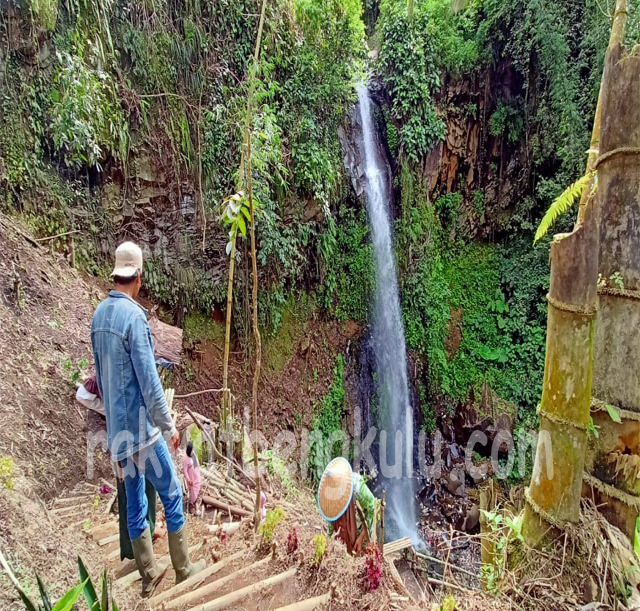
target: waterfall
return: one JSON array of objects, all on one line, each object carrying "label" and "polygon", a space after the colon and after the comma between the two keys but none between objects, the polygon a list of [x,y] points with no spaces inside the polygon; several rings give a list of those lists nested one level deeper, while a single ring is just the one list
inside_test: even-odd
[{"label": "waterfall", "polygon": [[359,85],[357,89],[362,130],[362,141],[358,143],[365,168],[365,193],[376,271],[376,284],[372,326],[372,337],[375,355],[379,406],[376,425],[380,432],[380,478],[386,490],[387,518],[386,530],[390,538],[409,537],[416,541],[416,516],[412,478],[413,468],[413,411],[410,405],[407,374],[406,350],[392,238],[391,191],[387,161],[377,145],[370,99],[365,85]]}]

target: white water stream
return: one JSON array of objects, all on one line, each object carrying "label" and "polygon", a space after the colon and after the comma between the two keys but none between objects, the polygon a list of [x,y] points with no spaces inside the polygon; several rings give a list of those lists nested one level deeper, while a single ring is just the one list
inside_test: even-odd
[{"label": "white water stream", "polygon": [[390,207],[391,195],[385,159],[380,154],[375,140],[376,136],[370,99],[365,85],[359,85],[357,90],[362,124],[362,152],[364,157],[366,182],[365,193],[375,262],[376,278],[375,299],[372,326],[372,335],[376,360],[377,386],[379,403],[376,425],[380,432],[380,475],[387,493],[387,539],[406,537],[416,540],[416,520],[413,485],[411,477],[413,470],[413,412],[410,402],[408,386],[405,337],[400,304],[392,236],[392,223]]}]

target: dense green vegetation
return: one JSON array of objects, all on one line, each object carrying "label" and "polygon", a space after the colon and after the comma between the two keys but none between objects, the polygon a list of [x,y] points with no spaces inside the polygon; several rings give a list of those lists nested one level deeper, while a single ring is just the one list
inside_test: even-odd
[{"label": "dense green vegetation", "polygon": [[479,398],[482,383],[486,382],[502,396],[522,407],[532,409],[538,399],[543,367],[546,320],[546,304],[544,298],[548,284],[547,253],[542,249],[532,250],[528,238],[523,236],[512,237],[499,244],[486,244],[451,240],[451,218],[455,219],[455,198],[442,197],[433,205],[424,198],[424,189],[417,185],[410,171],[406,167],[403,171],[403,199],[412,202],[409,217],[398,220],[397,230],[401,247],[401,267],[407,270],[403,275],[403,308],[407,345],[426,359],[428,375],[428,394],[442,397],[452,409],[467,398],[472,388]]},{"label": "dense green vegetation", "polygon": [[[424,364],[425,378],[417,382],[425,429],[433,429],[433,408],[440,403],[452,412],[473,395],[479,400],[484,383],[517,406],[521,422],[534,419],[543,373],[548,278],[547,243],[532,250],[533,231],[549,203],[583,172],[614,3],[579,2],[543,3],[536,0],[471,0],[461,12],[454,13],[448,0],[415,0],[412,13],[401,0],[381,0],[377,42],[380,47],[378,70],[390,98],[385,112],[390,148],[399,158],[398,187],[402,200],[396,231],[407,344]],[[496,211],[481,179],[469,188],[461,170],[452,192],[431,192],[421,174],[425,154],[445,137],[449,117],[470,116],[486,135],[484,158],[479,160],[487,185],[494,174],[500,182],[504,154],[523,164],[522,171],[527,177],[526,190],[506,195],[512,203],[508,215]],[[443,106],[447,83],[474,82],[484,89],[458,98],[460,107]],[[492,227],[492,242],[471,239],[461,221],[471,213],[475,226],[486,224]],[[500,150],[500,158],[488,163],[487,150]],[[627,31],[631,40],[639,37],[636,23]],[[572,219],[564,219],[558,229],[569,229]],[[479,99],[485,104],[482,113],[478,108]]]},{"label": "dense green vegetation", "polygon": [[[174,210],[191,204],[197,215],[180,229],[177,243],[168,243],[149,263],[150,295],[176,310],[204,309],[223,304],[225,278],[213,255],[225,248],[224,230],[218,221],[223,198],[235,191],[246,99],[247,71],[257,32],[258,3],[251,0],[210,3],[137,2],[133,0],[100,0],[94,3],[27,0],[11,14],[14,26],[10,29],[7,14],[0,23],[0,36],[9,53],[0,57],[2,86],[0,101],[0,182],[3,206],[29,212],[39,233],[48,235],[83,229],[83,251],[94,272],[104,263],[100,253],[107,253],[126,231],[119,211],[126,200],[140,196],[140,177],[160,176]],[[252,128],[254,192],[260,208],[259,252],[264,308],[283,310],[289,292],[322,265],[323,255],[307,259],[309,251],[331,256],[331,213],[344,198],[345,177],[337,129],[354,98],[353,81],[361,74],[365,49],[360,0],[298,0],[269,2],[256,93],[257,107]],[[237,329],[243,329],[246,308],[244,291],[237,291]],[[200,249],[204,213],[210,229]],[[246,257],[246,245],[240,244],[239,257]],[[247,282],[246,272],[241,269],[239,282]]]},{"label": "dense green vegetation", "polygon": [[[365,76],[365,25],[378,54],[368,64],[383,86],[381,116],[396,171],[396,242],[407,343],[423,373],[416,385],[427,429],[433,430],[436,404],[454,409],[485,384],[519,407],[522,418],[532,417],[539,394],[543,363],[548,272],[545,243],[532,250],[533,231],[549,203],[583,172],[614,0],[470,0],[460,12],[453,12],[451,0],[274,0],[268,3],[252,130],[253,188],[258,208],[259,312],[261,326],[271,339],[284,327],[284,341],[269,341],[279,355],[289,354],[293,342],[292,305],[302,292],[314,303],[307,308],[338,320],[368,321],[374,278],[366,214],[350,193],[337,132],[353,108],[355,81]],[[26,0],[0,20],[0,186],[3,209],[21,212],[40,236],[77,231],[76,259],[86,270],[99,275],[115,242],[130,234],[144,241],[153,253],[145,265],[147,291],[183,321],[183,315],[226,308],[227,231],[220,219],[222,201],[237,189],[241,140],[246,108],[248,67],[257,31],[259,4],[256,0],[167,2]],[[461,116],[479,135],[478,156],[465,167],[465,149],[451,186],[426,177],[426,158]],[[334,383],[313,422],[325,439],[340,424],[344,407],[343,366],[339,359]],[[239,335],[249,338],[247,245],[239,241],[233,326]],[[525,180],[502,194],[503,168],[511,162]],[[628,35],[631,43],[640,37],[639,2],[633,0]],[[187,317],[186,332],[191,343],[200,328],[198,315]],[[266,354],[266,362],[274,370],[282,363]],[[63,251],[67,240],[58,238],[53,245]],[[465,84],[454,97],[447,92]]]},{"label": "dense green vegetation", "polygon": [[340,434],[343,428],[346,406],[346,397],[344,383],[344,361],[342,355],[338,355],[334,369],[334,380],[327,394],[319,404],[315,407],[309,449],[309,467],[311,479],[317,483],[327,463],[333,458],[343,454],[343,438]]}]

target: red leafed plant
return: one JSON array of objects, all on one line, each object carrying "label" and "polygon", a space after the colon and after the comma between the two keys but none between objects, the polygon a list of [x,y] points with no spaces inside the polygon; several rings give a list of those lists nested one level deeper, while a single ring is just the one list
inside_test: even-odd
[{"label": "red leafed plant", "polygon": [[373,543],[369,542],[366,549],[366,557],[365,562],[366,572],[366,576],[370,591],[376,590],[380,584],[382,573],[381,553],[379,548]]},{"label": "red leafed plant", "polygon": [[298,546],[298,540],[296,528],[294,527],[288,536],[287,543],[287,549],[289,554],[291,554],[297,550]]}]

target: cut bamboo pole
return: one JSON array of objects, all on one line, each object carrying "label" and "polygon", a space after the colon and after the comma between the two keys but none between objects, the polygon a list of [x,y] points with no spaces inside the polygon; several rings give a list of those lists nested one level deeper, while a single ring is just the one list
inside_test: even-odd
[{"label": "cut bamboo pole", "polygon": [[98,543],[99,546],[104,546],[119,540],[120,535],[117,533],[104,538],[99,540]]},{"label": "cut bamboo pole", "polygon": [[118,531],[118,523],[114,520],[110,520],[110,521],[99,524],[88,529],[85,532],[95,538],[99,537],[104,531]]},{"label": "cut bamboo pole", "polygon": [[69,506],[66,507],[56,508],[49,510],[49,513],[60,518],[61,518],[67,515],[72,515],[79,511],[86,510],[92,508],[88,501],[86,503]]},{"label": "cut bamboo pole", "polygon": [[320,606],[329,602],[331,598],[331,593],[329,592],[322,595],[318,596],[277,608],[273,611],[312,611]]},{"label": "cut bamboo pole", "polygon": [[78,495],[74,496],[56,498],[53,504],[55,509],[59,509],[60,508],[65,507],[71,504],[77,504],[81,501],[88,501],[89,499],[87,495]]},{"label": "cut bamboo pole", "polygon": [[116,582],[117,585],[122,588],[125,588],[131,585],[137,581],[141,579],[141,575],[139,573],[137,569],[118,579]]},{"label": "cut bamboo pole", "polygon": [[271,556],[247,566],[243,567],[227,576],[209,583],[197,589],[182,595],[162,604],[167,611],[171,609],[184,607],[213,593],[237,579],[242,575],[249,573],[257,569],[266,564],[271,560]]},{"label": "cut bamboo pole", "polygon": [[251,517],[252,513],[251,512],[241,508],[233,506],[208,496],[203,496],[202,501],[204,504],[209,505],[215,508],[223,510],[242,517]]},{"label": "cut bamboo pole", "polygon": [[404,595],[409,597],[414,604],[418,604],[418,603],[406,586],[396,567],[394,562],[392,558],[385,557],[387,561],[388,567],[393,580]]},{"label": "cut bamboo pole", "polygon": [[[442,565],[446,565],[446,562],[438,558],[428,555],[416,552],[414,553],[417,557],[427,561],[436,563]],[[474,573],[458,566],[453,564],[448,564],[447,566],[451,569],[475,578],[479,578],[479,573]],[[415,568],[418,570],[426,570],[416,566]]]},{"label": "cut bamboo pole", "polygon": [[242,550],[228,557],[223,559],[193,576],[183,582],[172,587],[154,597],[149,600],[149,605],[152,607],[168,599],[173,598],[182,593],[188,590],[196,589],[204,580],[218,572],[234,561],[242,557],[246,553]]},{"label": "cut bamboo pole", "polygon": [[294,576],[296,572],[296,567],[284,572],[249,586],[245,587],[213,600],[194,608],[189,611],[219,611],[226,608],[244,598],[255,594],[271,586],[281,583]]},{"label": "cut bamboo pole", "polygon": [[473,591],[461,586],[433,578],[427,577],[428,583],[450,589],[452,589],[469,594]]},{"label": "cut bamboo pole", "polygon": [[404,538],[388,543],[384,545],[384,555],[387,555],[401,551],[408,548],[412,547],[412,543],[411,539],[407,538]]}]

